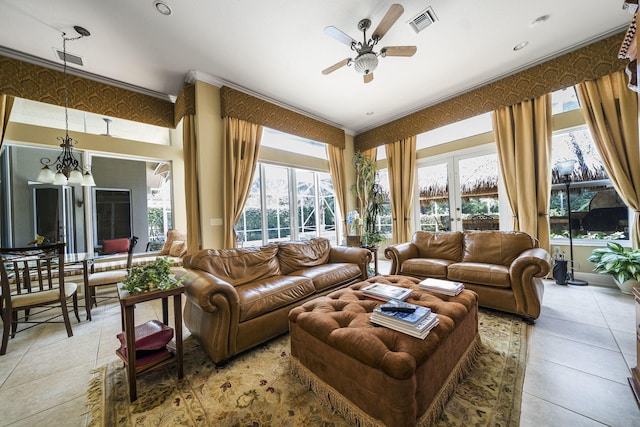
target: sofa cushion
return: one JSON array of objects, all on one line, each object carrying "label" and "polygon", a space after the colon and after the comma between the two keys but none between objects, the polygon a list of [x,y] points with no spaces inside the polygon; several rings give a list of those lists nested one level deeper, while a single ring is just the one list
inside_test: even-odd
[{"label": "sofa cushion", "polygon": [[509,269],[507,266],[484,263],[461,262],[453,264],[448,267],[448,280],[466,283],[470,283],[502,288],[511,288]]},{"label": "sofa cushion", "polygon": [[279,264],[276,255],[278,251],[278,245],[274,243],[265,246],[231,249],[213,249],[201,250],[194,254],[185,256],[183,264],[185,268],[193,268],[202,270],[230,283],[234,286],[238,286],[280,274]]},{"label": "sofa cushion", "polygon": [[315,289],[311,279],[301,276],[285,276],[277,275],[271,277],[253,281],[236,287],[239,299],[240,309],[240,316],[239,321],[242,322],[255,318],[300,300],[314,293]]},{"label": "sofa cushion", "polygon": [[464,255],[462,261],[470,263],[479,263],[496,264],[508,266],[525,250],[533,248],[537,246],[536,241],[527,233],[516,231],[466,231],[464,234]]},{"label": "sofa cushion", "polygon": [[458,261],[462,261],[463,252],[462,248],[463,236],[461,232],[433,232],[417,231],[412,238],[412,243],[418,248],[418,254],[420,258],[434,258]]},{"label": "sofa cushion", "polygon": [[[186,234],[181,232],[177,230],[172,229],[167,232],[167,238],[162,248],[159,253],[159,255],[169,255],[171,250],[172,245],[174,241],[181,241],[186,242],[187,238]],[[185,255],[187,251],[187,247],[185,243],[182,251],[179,256],[181,257]]]},{"label": "sofa cushion", "polygon": [[110,254],[127,253],[129,249],[130,244],[130,240],[127,238],[120,238],[116,239],[105,239],[103,242],[102,254]]},{"label": "sofa cushion", "polygon": [[309,241],[303,241],[281,242],[278,245],[278,251],[277,255],[280,263],[280,268],[281,274],[286,275],[294,271],[312,267],[327,263],[331,247],[329,239],[323,238],[316,238]]},{"label": "sofa cushion", "polygon": [[361,271],[358,265],[347,263],[334,263],[330,264],[326,264],[306,269],[298,270],[290,273],[290,275],[303,276],[311,279],[316,291],[320,291],[332,287],[340,286],[342,284],[350,283],[361,277]]},{"label": "sofa cushion", "polygon": [[400,273],[404,275],[426,278],[427,277],[440,278],[447,279],[447,267],[455,262],[454,261],[441,259],[425,258],[412,258],[404,261],[401,266]]}]

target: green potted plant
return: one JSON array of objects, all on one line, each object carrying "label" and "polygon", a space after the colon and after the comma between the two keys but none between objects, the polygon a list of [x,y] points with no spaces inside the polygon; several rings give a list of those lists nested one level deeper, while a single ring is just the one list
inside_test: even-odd
[{"label": "green potted plant", "polygon": [[594,249],[587,261],[594,263],[594,270],[602,274],[610,274],[619,288],[624,293],[631,293],[632,288],[640,286],[640,250],[627,250],[621,245],[615,242],[608,242],[606,247],[598,248]]},{"label": "green potted plant", "polygon": [[171,289],[176,287],[182,283],[186,276],[184,276],[180,279],[176,279],[171,273],[170,266],[172,265],[166,257],[158,257],[151,263],[140,266],[133,267],[127,275],[124,281],[121,289],[126,290],[132,295],[146,292]]},{"label": "green potted plant", "polygon": [[354,164],[356,172],[356,182],[352,187],[352,192],[358,200],[358,208],[362,222],[363,233],[361,237],[361,245],[369,247],[375,247],[386,240],[385,236],[376,230],[376,223],[384,198],[382,187],[377,182],[378,175],[375,160],[370,159],[359,151],[354,154]]}]

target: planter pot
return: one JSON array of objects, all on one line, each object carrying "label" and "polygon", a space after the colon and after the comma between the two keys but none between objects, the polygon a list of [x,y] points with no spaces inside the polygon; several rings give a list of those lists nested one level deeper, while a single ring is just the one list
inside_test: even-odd
[{"label": "planter pot", "polygon": [[630,279],[622,283],[618,283],[618,281],[614,280],[614,281],[621,291],[623,293],[628,294],[632,294],[632,290],[636,287],[640,287],[640,282],[634,279]]},{"label": "planter pot", "polygon": [[362,244],[360,235],[348,235],[347,238],[347,246],[354,247],[360,247]]}]

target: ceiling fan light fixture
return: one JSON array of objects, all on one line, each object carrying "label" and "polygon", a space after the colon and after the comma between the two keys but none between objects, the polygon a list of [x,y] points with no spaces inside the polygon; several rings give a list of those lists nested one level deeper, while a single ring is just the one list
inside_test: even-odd
[{"label": "ceiling fan light fixture", "polygon": [[378,59],[376,54],[372,52],[368,52],[359,55],[353,62],[354,67],[357,72],[364,75],[371,73],[375,70],[378,64]]}]

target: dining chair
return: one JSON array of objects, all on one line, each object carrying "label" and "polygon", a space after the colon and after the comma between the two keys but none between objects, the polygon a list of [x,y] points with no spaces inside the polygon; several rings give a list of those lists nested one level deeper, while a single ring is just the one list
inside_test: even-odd
[{"label": "dining chair", "polygon": [[[110,285],[114,285],[125,280],[128,273],[132,267],[133,251],[138,241],[138,236],[133,236],[128,240],[127,255],[127,259],[126,268],[122,268],[110,270],[94,272],[95,263],[91,265],[91,270],[88,276],[86,283],[87,286],[85,290],[87,296],[86,301],[87,308],[86,306],[87,319],[91,321],[91,308],[97,305],[96,292],[96,288],[100,286]],[[117,294],[113,296],[102,296],[103,299],[117,298]]]},{"label": "dining chair", "polygon": [[[71,282],[65,281],[64,270],[64,253],[65,243],[21,248],[0,248],[0,276],[1,286],[0,304],[3,327],[2,344],[0,350],[0,356],[6,353],[9,337],[14,338],[17,332],[21,332],[43,323],[62,323],[58,318],[62,315],[68,337],[73,336],[67,306],[67,300],[72,297],[73,309],[79,323],[77,292],[78,284]],[[18,324],[27,324],[28,326],[18,329]],[[49,311],[56,310],[55,314]]]}]

